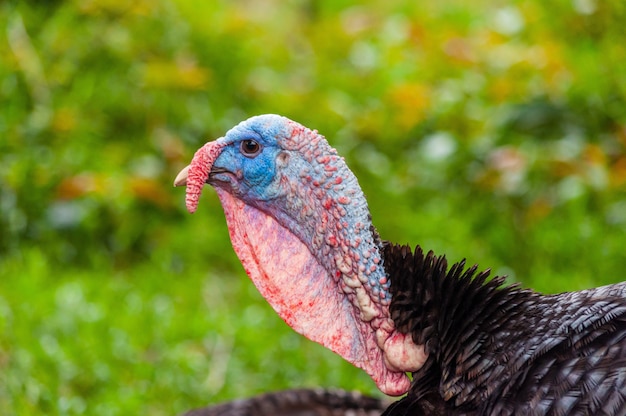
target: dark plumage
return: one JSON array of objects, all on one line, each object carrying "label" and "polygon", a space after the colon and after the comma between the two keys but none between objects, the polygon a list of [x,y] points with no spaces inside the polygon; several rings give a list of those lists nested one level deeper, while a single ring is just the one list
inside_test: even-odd
[{"label": "dark plumage", "polygon": [[500,277],[487,281],[489,271],[476,273],[476,266],[464,270],[464,262],[454,264],[448,271],[446,259],[429,252],[426,256],[418,246],[413,254],[409,247],[386,244],[385,249],[385,263],[392,282],[391,315],[398,329],[411,335],[416,343],[425,344],[429,357],[425,365],[415,374],[409,395],[387,409],[386,415],[516,414],[559,415],[618,415],[626,413],[626,305],[623,284],[576,292],[553,295],[543,295],[514,286],[503,287],[504,278]]},{"label": "dark plumage", "polygon": [[252,118],[231,129],[224,137],[204,145],[174,183],[187,186],[187,208],[194,212],[204,183],[214,186],[223,206],[232,243],[249,277],[276,311],[296,331],[325,346],[368,373],[382,392],[393,396],[407,395],[387,409],[385,415],[586,415],[626,415],[626,283],[558,295],[544,295],[516,286],[503,286],[504,278],[487,279],[489,272],[476,273],[477,266],[466,269],[463,261],[448,269],[446,259],[405,247],[382,242],[372,223],[366,201],[356,179],[343,160],[318,133],[280,116],[266,115]]},{"label": "dark plumage", "polygon": [[264,394],[247,399],[243,399],[212,406],[197,409],[187,412],[182,416],[376,416],[380,415],[387,405],[383,400],[362,395],[356,392],[348,392],[341,390],[303,389],[296,389]]}]

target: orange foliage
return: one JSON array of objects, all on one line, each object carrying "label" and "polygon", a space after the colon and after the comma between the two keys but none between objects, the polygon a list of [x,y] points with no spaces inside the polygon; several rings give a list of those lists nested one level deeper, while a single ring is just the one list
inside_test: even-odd
[{"label": "orange foliage", "polygon": [[616,188],[622,187],[626,187],[626,156],[621,155],[612,166],[610,172],[610,185]]},{"label": "orange foliage", "polygon": [[166,61],[154,61],[146,64],[143,73],[143,80],[146,86],[157,88],[178,88],[188,90],[196,90],[205,89],[208,85],[211,78],[211,73],[209,69],[201,67],[192,59],[184,58],[174,62]]},{"label": "orange foliage", "polygon": [[427,110],[431,103],[431,90],[427,85],[416,83],[406,83],[398,85],[389,92],[387,98],[395,120],[395,123],[405,130],[408,130],[424,119]]},{"label": "orange foliage", "polygon": [[129,188],[134,197],[140,200],[151,202],[156,205],[162,208],[166,208],[172,206],[173,200],[168,192],[165,191],[163,183],[153,179],[140,177],[136,177],[134,178],[129,178],[128,183]]},{"label": "orange foliage", "polygon": [[78,198],[88,194],[103,194],[106,190],[105,181],[103,177],[89,173],[84,173],[63,179],[57,188],[56,194],[58,199],[69,200]]}]

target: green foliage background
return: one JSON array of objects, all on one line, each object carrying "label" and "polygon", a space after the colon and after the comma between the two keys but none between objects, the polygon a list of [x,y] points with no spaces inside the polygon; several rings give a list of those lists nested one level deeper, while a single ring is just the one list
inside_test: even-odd
[{"label": "green foliage background", "polygon": [[378,0],[362,3],[345,1],[87,0],[41,2],[32,0],[0,2],[0,414],[51,414],[174,414],[208,403],[282,388],[306,386],[342,387],[376,394],[374,385],[364,374],[288,329],[257,294],[232,252],[217,197],[208,189],[195,216],[185,214],[183,190],[171,188],[173,176],[189,161],[196,148],[252,114],[280,113],[318,130],[345,156],[369,198],[374,221],[384,239],[421,245],[456,261],[464,257],[543,292],[574,290],[623,280],[626,257],[626,5],[622,0],[478,1],[445,0],[436,2]]}]

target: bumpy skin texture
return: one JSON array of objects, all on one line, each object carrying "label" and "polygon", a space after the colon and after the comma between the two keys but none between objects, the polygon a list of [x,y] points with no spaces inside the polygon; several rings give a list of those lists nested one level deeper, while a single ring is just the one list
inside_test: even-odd
[{"label": "bumpy skin texture", "polygon": [[329,348],[368,373],[384,393],[400,396],[408,390],[410,381],[405,372],[418,369],[426,360],[423,347],[410,341],[410,337],[396,331],[388,313],[390,299],[389,282],[382,263],[381,242],[371,222],[367,203],[355,177],[343,160],[320,134],[276,114],[252,117],[230,130],[225,136],[207,144],[197,151],[190,165],[176,178],[176,185],[187,185],[187,207],[190,212],[195,212],[205,181],[215,187],[224,209],[233,246],[248,274],[262,294],[286,322],[297,331]]},{"label": "bumpy skin texture", "polygon": [[242,399],[217,405],[197,409],[187,412],[182,416],[379,416],[388,405],[382,400],[362,395],[358,393],[339,390],[305,389],[296,389],[270,393],[246,399]]},{"label": "bumpy skin texture", "polygon": [[487,281],[488,271],[476,274],[476,266],[464,271],[464,262],[448,267],[444,257],[435,257],[431,251],[425,256],[418,246],[413,254],[409,247],[387,244],[384,256],[391,282],[392,302],[391,315],[399,331],[410,333],[416,343],[425,344],[429,357],[425,365],[414,374],[413,385],[408,395],[387,410],[386,415],[626,415],[626,285],[622,283],[583,291],[551,295],[543,295],[514,286],[503,287],[503,277]]},{"label": "bumpy skin texture", "polygon": [[[445,259],[404,247],[383,244],[371,222],[366,201],[353,174],[321,135],[279,115],[253,117],[230,130],[224,137],[207,144],[197,152],[190,166],[177,177],[176,184],[186,184],[188,209],[194,212],[205,181],[215,187],[222,202],[233,246],[252,281],[281,317],[297,331],[335,351],[356,366],[365,369],[383,392],[396,396],[408,391],[408,395],[389,408],[385,414],[546,415],[587,414],[626,415],[626,287],[624,283],[584,291],[546,296],[516,287],[503,287],[503,277],[487,281],[488,272],[476,274],[476,266],[465,271],[463,262],[448,269]],[[412,384],[404,372],[413,372]]]}]

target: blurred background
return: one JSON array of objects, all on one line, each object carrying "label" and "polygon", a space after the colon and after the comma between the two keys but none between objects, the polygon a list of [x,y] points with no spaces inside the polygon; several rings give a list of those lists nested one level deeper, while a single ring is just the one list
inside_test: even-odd
[{"label": "blurred background", "polygon": [[218,137],[239,121],[260,113],[279,113],[320,131],[346,158],[368,196],[374,222],[385,240],[422,245],[457,262],[462,258],[546,293],[573,290],[624,280],[626,255],[626,4],[621,0],[510,0],[372,1],[363,4],[342,0],[243,1],[139,0],[30,1],[2,1],[0,8],[0,413],[4,415],[144,414],[169,416],[204,404],[283,388],[307,386],[341,387],[376,394],[375,386],[365,374],[291,331],[261,299],[232,252],[222,212],[214,192],[206,189],[198,213],[191,217],[184,209],[184,189],[172,189],[173,178],[204,142]]}]

